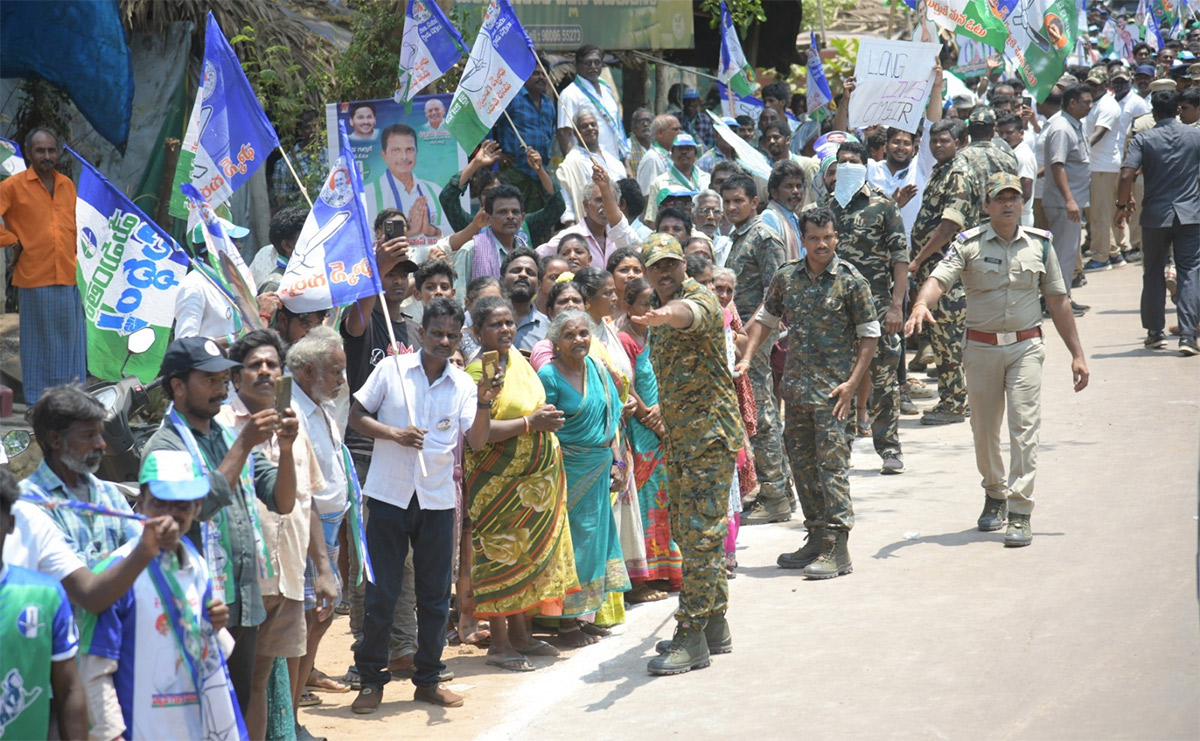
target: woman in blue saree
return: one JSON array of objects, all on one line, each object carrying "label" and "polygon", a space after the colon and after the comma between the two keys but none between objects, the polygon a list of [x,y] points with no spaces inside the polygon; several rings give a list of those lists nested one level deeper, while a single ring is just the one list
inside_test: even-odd
[{"label": "woman in blue saree", "polygon": [[611,491],[625,486],[627,472],[614,456],[622,405],[610,374],[588,355],[591,342],[590,320],[584,312],[566,311],[556,316],[547,334],[555,346],[555,358],[537,372],[546,391],[546,401],[565,414],[564,424],[557,434],[562,447],[567,479],[568,519],[572,535],[577,573],[581,591],[566,596],[559,631],[560,638],[569,645],[580,646],[596,642],[597,637],[580,629],[578,618],[594,613],[602,607],[610,593],[628,591],[630,587],[613,513]]}]

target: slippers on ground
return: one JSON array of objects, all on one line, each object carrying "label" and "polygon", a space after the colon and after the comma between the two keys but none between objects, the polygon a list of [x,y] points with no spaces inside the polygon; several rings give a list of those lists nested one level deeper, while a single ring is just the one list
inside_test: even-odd
[{"label": "slippers on ground", "polygon": [[659,601],[667,598],[668,594],[643,583],[632,590],[625,595],[625,601],[631,604]]},{"label": "slippers on ground", "polygon": [[517,649],[518,652],[525,656],[543,656],[556,657],[561,655],[561,652],[555,647],[543,640],[538,640],[533,642],[528,646],[522,649]]},{"label": "slippers on ground", "polygon": [[491,637],[490,630],[484,629],[480,629],[466,635],[462,640],[463,644],[481,648],[485,648],[489,646]]},{"label": "slippers on ground", "polygon": [[306,690],[300,696],[298,703],[297,702],[298,707],[310,707],[322,704],[323,700],[318,696],[312,692]]},{"label": "slippers on ground", "polygon": [[495,658],[489,658],[485,659],[485,664],[491,666],[514,672],[527,672],[534,671],[535,667],[528,659],[523,656],[521,657]]},{"label": "slippers on ground", "polygon": [[321,672],[314,670],[305,687],[306,691],[314,691],[334,693],[346,693],[351,691],[350,685],[341,682]]}]

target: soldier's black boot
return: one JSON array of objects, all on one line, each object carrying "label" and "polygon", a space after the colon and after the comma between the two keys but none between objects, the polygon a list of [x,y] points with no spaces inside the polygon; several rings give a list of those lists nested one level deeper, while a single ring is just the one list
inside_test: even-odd
[{"label": "soldier's black boot", "polygon": [[1030,545],[1033,539],[1030,522],[1030,515],[1024,514],[1011,513],[1008,518],[1008,527],[1005,537],[1004,546],[1009,547],[1022,547]]},{"label": "soldier's black boot", "polygon": [[677,626],[672,640],[664,653],[650,660],[647,667],[649,673],[656,675],[671,675],[683,673],[691,670],[708,667],[711,663],[710,654],[703,629],[689,622],[680,622]]},{"label": "soldier's black boot", "polygon": [[804,546],[793,552],[780,554],[777,558],[777,564],[780,568],[791,569],[802,569],[814,561],[820,553],[820,545],[824,529],[817,527],[809,529]]},{"label": "soldier's black boot", "polygon": [[852,573],[852,565],[848,550],[848,531],[840,530],[824,530],[820,542],[820,553],[814,561],[804,568],[803,575],[811,579],[828,579]]},{"label": "soldier's black boot", "polygon": [[[710,654],[723,654],[732,652],[732,639],[728,623],[724,614],[715,614],[708,617],[704,632]],[[655,650],[659,654],[666,653],[670,648],[672,641],[661,641],[656,644]]]},{"label": "soldier's black boot", "polygon": [[1007,512],[1007,500],[994,498],[985,495],[985,506],[977,522],[978,530],[985,532],[997,531],[1004,526]]}]

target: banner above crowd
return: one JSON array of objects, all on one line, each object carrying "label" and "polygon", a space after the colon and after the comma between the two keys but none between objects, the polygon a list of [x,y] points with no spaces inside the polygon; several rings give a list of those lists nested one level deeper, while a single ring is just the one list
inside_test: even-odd
[{"label": "banner above crowd", "polygon": [[1039,102],[1044,100],[1063,72],[1067,56],[1073,51],[1078,36],[1080,9],[1074,0],[921,0],[929,18],[942,27],[980,41],[1004,54],[1013,64]]},{"label": "banner above crowd", "polygon": [[[575,0],[571,2],[551,3],[544,0],[512,0],[516,13],[536,46],[545,50],[574,50],[585,43],[591,43],[610,50],[635,49],[691,49],[694,44],[693,8],[691,0]],[[478,8],[478,12],[466,25],[481,21],[489,0],[460,0],[457,6]]]}]

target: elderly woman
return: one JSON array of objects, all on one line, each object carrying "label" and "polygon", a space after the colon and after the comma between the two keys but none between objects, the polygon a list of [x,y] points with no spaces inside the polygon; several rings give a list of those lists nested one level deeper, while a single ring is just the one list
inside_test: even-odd
[{"label": "elderly woman", "polygon": [[486,663],[513,671],[532,671],[527,655],[555,655],[555,650],[544,642],[531,640],[525,614],[561,615],[564,596],[580,590],[573,561],[570,530],[566,521],[566,477],[556,432],[563,427],[564,414],[546,402],[546,394],[533,369],[513,345],[515,325],[511,304],[504,298],[489,297],[477,300],[471,311],[482,354],[465,369],[476,380],[482,377],[484,356],[495,351],[504,386],[492,404],[489,444],[481,450],[466,450],[464,485],[473,532],[471,578],[476,618],[490,618],[491,642]]},{"label": "elderly woman", "polygon": [[[575,275],[575,282],[579,285],[584,298],[586,311],[594,323],[596,343],[603,349],[593,348],[593,354],[600,357],[616,376],[621,377],[618,385],[623,399],[627,402],[626,411],[631,414],[637,402],[631,388],[634,377],[633,366],[624,350],[613,317],[617,309],[617,298],[614,279],[607,271],[587,267]],[[615,506],[627,571],[631,579],[645,580],[648,576],[643,526],[636,488],[631,481],[620,491]],[[620,443],[620,459],[632,469],[633,459],[627,440],[622,435]]]},{"label": "elderly woman", "polygon": [[577,576],[582,590],[566,597],[558,635],[568,645],[576,647],[596,642],[598,636],[583,630],[577,618],[598,612],[611,594],[630,590],[610,495],[611,489],[625,486],[626,468],[618,455],[617,436],[623,406],[609,373],[589,355],[591,344],[591,322],[584,312],[563,310],[552,321],[547,337],[555,344],[554,359],[538,371],[548,401],[566,416],[557,436],[562,445],[567,478],[567,500]]},{"label": "elderly woman", "polygon": [[634,462],[633,473],[644,531],[647,556],[647,576],[645,580],[634,580],[635,588],[626,598],[630,602],[659,600],[667,597],[662,588],[677,592],[681,585],[682,553],[671,538],[667,497],[666,476],[660,437],[664,432],[658,398],[658,382],[650,360],[646,336],[647,326],[640,320],[650,309],[651,286],[643,277],[630,279],[625,285],[624,301],[628,312],[620,324],[620,339],[627,356],[634,367],[634,396],[637,406],[626,425]]}]

